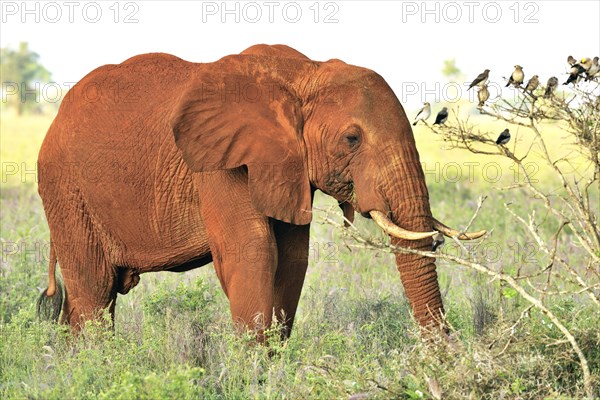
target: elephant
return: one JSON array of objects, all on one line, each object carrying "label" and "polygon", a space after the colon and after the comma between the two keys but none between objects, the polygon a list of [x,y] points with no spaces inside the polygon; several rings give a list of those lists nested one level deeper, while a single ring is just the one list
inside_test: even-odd
[{"label": "elephant", "polygon": [[[439,222],[431,214],[429,196],[413,134],[403,107],[385,80],[374,71],[333,59],[320,63],[285,45],[260,44],[210,63],[193,63],[162,52],[138,55],[116,65],[104,65],[93,71],[70,89],[45,137],[38,158],[38,186],[50,230],[49,285],[38,301],[42,306],[64,293],[64,299],[52,302],[53,315],[76,330],[107,308],[113,320],[117,293],[125,294],[138,284],[141,274],[154,271],[184,272],[213,262],[218,279],[227,297],[234,326],[253,331],[260,342],[275,319],[281,323],[283,338],[291,333],[308,264],[313,195],[317,189],[336,199],[350,222],[356,212],[375,221],[397,246],[431,251],[432,236],[441,234],[473,240],[486,232],[460,233]],[[444,327],[442,303],[434,258],[413,253],[397,253],[396,264],[415,319],[422,328]],[[57,262],[61,267],[64,289],[54,275]]]}]

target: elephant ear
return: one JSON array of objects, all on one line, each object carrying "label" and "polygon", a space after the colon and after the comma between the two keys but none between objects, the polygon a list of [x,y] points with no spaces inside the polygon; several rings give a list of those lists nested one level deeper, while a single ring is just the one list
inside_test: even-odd
[{"label": "elephant ear", "polygon": [[[200,73],[191,88],[182,96],[173,127],[176,145],[182,152],[183,159],[192,172],[200,172],[247,167],[249,188],[252,204],[259,211],[272,218],[299,225],[309,224],[311,220],[312,196],[308,175],[306,151],[301,131],[303,123],[299,100],[281,86],[258,83],[258,75],[238,67],[228,68],[228,57],[212,65],[209,72]],[[237,71],[229,74],[228,69]]]}]

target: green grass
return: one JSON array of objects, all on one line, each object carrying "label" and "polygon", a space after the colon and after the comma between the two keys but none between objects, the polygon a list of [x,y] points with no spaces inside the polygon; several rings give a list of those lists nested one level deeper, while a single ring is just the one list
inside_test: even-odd
[{"label": "green grass", "polygon": [[[271,357],[266,347],[253,345],[251,337],[234,335],[227,302],[211,265],[184,274],[158,273],[143,275],[139,285],[129,294],[118,298],[114,333],[99,323],[90,323],[81,335],[72,337],[63,326],[36,321],[35,300],[47,282],[46,247],[48,230],[35,182],[10,175],[0,185],[0,238],[3,248],[0,270],[0,398],[15,399],[150,399],[345,398],[363,392],[374,398],[431,399],[436,380],[446,398],[582,398],[581,372],[575,355],[558,330],[541,314],[534,310],[517,328],[509,344],[507,331],[528,304],[503,286],[462,267],[444,262],[437,263],[449,323],[458,331],[458,345],[453,349],[446,345],[432,346],[422,343],[406,300],[391,254],[345,247],[341,232],[319,222],[318,214],[313,223],[310,264],[292,337],[284,343],[271,339]],[[520,212],[538,206],[523,192],[496,192],[476,174],[473,184],[464,179],[454,183],[430,178],[428,183],[434,214],[456,227],[467,224],[479,195],[491,195],[474,228],[495,228],[492,243],[483,253],[494,267],[509,270],[531,268],[544,257],[524,246],[524,232],[495,210],[510,200]],[[589,362],[597,386],[600,372],[600,324],[597,310],[585,296],[558,296],[548,304],[576,337]],[[2,161],[34,163],[51,117],[2,117],[1,126]],[[434,136],[416,129],[417,142],[424,161],[489,162],[463,153],[444,150]],[[323,209],[336,206],[332,200],[319,195],[316,206]],[[564,244],[572,260],[582,256],[580,250],[571,243]],[[358,217],[357,224],[361,229],[377,232],[370,222]],[[551,219],[539,229],[544,233],[552,233],[556,225]],[[556,181],[542,182],[551,189]],[[550,177],[544,169],[539,176]],[[447,244],[443,251],[454,251]]]},{"label": "green grass", "polygon": [[1,112],[2,117],[0,124],[0,158],[2,161],[2,169],[0,175],[0,183],[3,188],[19,186],[24,183],[36,183],[36,165],[39,149],[46,133],[53,119],[47,116],[32,116],[19,118],[9,110],[3,108]]}]

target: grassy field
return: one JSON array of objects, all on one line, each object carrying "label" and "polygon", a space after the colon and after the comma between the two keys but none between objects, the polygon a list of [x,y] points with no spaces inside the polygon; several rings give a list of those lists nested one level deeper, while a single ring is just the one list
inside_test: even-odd
[{"label": "grassy field", "polygon": [[[437,263],[448,319],[459,339],[456,348],[426,345],[421,341],[390,254],[345,246],[341,231],[320,223],[319,213],[312,226],[311,261],[292,338],[284,343],[272,340],[270,358],[265,347],[251,345],[251,338],[234,335],[227,304],[211,265],[183,274],[159,273],[142,275],[140,284],[129,294],[118,298],[114,333],[92,323],[79,337],[70,336],[62,326],[36,320],[35,300],[47,282],[47,255],[48,230],[33,175],[22,172],[33,168],[40,144],[52,118],[42,116],[18,118],[3,113],[0,128],[2,169],[0,201],[0,237],[3,247],[0,268],[0,399],[81,399],[304,398],[440,398],[460,399],[581,398],[583,394],[579,364],[568,342],[546,317],[533,309],[510,334],[510,329],[528,303],[498,283],[454,264]],[[472,215],[478,196],[490,195],[474,229],[495,228],[492,237],[482,256],[498,269],[531,268],[546,259],[529,245],[522,229],[498,211],[504,202],[513,202],[518,212],[540,206],[522,191],[500,192],[493,188],[519,180],[508,164],[488,157],[475,157],[464,152],[446,150],[436,136],[418,127],[415,133],[426,172],[434,214],[451,225],[464,226]],[[576,337],[589,362],[595,384],[600,383],[600,324],[597,308],[583,295],[555,296],[549,305]],[[536,176],[549,192],[560,186],[539,162]],[[556,126],[545,130],[555,145],[552,152],[570,151]],[[562,247],[573,261],[582,256],[579,248],[567,240]],[[546,234],[556,229],[556,221],[549,217],[539,230]],[[324,196],[318,196],[317,207],[326,209],[334,203]],[[370,222],[357,217],[359,228],[375,232]],[[481,125],[482,129],[498,133],[504,128],[499,125]]]}]

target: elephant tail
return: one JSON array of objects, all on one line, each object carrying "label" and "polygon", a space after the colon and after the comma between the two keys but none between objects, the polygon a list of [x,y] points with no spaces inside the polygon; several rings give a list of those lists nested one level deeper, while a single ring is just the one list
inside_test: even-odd
[{"label": "elephant tail", "polygon": [[49,281],[48,288],[43,291],[37,301],[37,312],[38,318],[45,320],[58,321],[63,301],[63,288],[60,282],[56,278],[55,271],[56,273],[56,264],[57,262],[56,253],[53,245],[51,241],[50,246],[49,273]]}]

